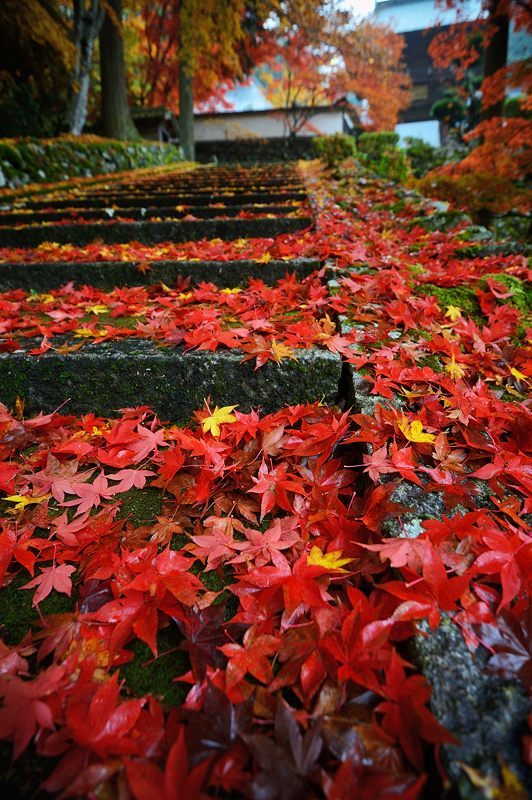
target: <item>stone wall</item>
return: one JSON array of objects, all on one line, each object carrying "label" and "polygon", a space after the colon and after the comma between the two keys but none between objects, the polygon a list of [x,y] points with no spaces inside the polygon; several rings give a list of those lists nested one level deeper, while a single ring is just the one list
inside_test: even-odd
[{"label": "stone wall", "polygon": [[66,180],[72,177],[87,177],[135,168],[146,167],[169,164],[180,160],[180,154],[177,148],[171,145],[154,142],[124,142],[92,136],[75,137],[66,136],[53,139],[0,139],[0,188],[15,188],[32,183]]},{"label": "stone wall", "polygon": [[266,162],[275,161],[292,160],[312,157],[312,137],[303,137],[292,140],[284,139],[246,139],[224,140],[196,143],[196,159],[202,163],[206,163],[215,160],[221,163],[247,163],[261,161]]}]

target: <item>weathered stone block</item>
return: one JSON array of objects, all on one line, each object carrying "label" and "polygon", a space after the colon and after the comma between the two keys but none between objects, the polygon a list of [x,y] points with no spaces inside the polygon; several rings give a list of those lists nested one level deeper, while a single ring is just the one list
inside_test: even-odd
[{"label": "weathered stone block", "polygon": [[327,403],[336,402],[342,367],[340,359],[327,351],[316,350],[298,351],[298,361],[288,359],[278,364],[268,363],[256,371],[252,362],[241,363],[242,353],[237,351],[206,352],[202,351],[183,352],[182,348],[165,348],[148,341],[128,341],[87,345],[77,352],[66,354],[49,351],[39,358],[20,351],[0,355],[0,401],[11,407],[18,396],[25,398],[29,412],[42,410],[48,413],[62,405],[65,413],[111,415],[121,408],[147,404],[153,408],[161,417],[176,422],[186,422],[209,395],[213,405],[238,404],[242,411],[260,407],[263,412],[271,412],[286,404],[296,404],[320,400]]},{"label": "weathered stone block", "polygon": [[138,270],[138,262],[72,262],[0,263],[0,291],[19,288],[41,292],[60,287],[71,280],[78,285],[89,285],[111,290],[115,287],[146,285],[162,282],[171,286],[180,276],[189,277],[194,285],[206,280],[218,286],[232,288],[245,285],[250,276],[259,278],[269,285],[273,285],[287,274],[295,273],[300,280],[319,268],[319,261],[315,259],[297,259],[290,261],[272,261],[265,263],[247,260],[235,261],[150,261],[150,268],[146,273]]},{"label": "weathered stone block", "polygon": [[167,241],[180,242],[219,238],[225,240],[259,237],[270,237],[303,229],[312,225],[313,221],[310,217],[279,217],[275,218],[212,220],[182,222],[119,222],[108,224],[90,223],[79,225],[74,224],[29,226],[24,228],[0,227],[0,247],[34,247],[46,242],[67,243],[77,245],[85,245],[97,240],[105,243],[138,242],[148,244],[153,244]]}]

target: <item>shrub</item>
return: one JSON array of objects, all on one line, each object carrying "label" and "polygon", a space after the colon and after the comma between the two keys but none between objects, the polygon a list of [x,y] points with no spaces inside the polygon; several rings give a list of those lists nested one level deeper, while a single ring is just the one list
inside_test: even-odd
[{"label": "shrub", "polygon": [[418,182],[418,188],[423,194],[445,200],[468,209],[476,220],[481,221],[481,217],[484,212],[494,213],[507,211],[513,209],[521,209],[525,210],[530,199],[530,194],[523,189],[519,189],[508,177],[485,172],[472,172],[459,175],[436,171],[428,174]]},{"label": "shrub", "polygon": [[399,135],[394,132],[367,132],[360,135],[358,142],[358,148],[361,154],[363,162],[380,176],[392,180],[403,181],[409,177],[409,167],[406,157],[405,152],[398,147]]},{"label": "shrub", "polygon": [[513,96],[505,98],[503,112],[505,118],[521,117],[525,119],[532,119],[532,112],[526,107],[526,98],[519,96]]},{"label": "shrub", "polygon": [[367,132],[363,133],[359,136],[357,144],[359,150],[365,154],[371,161],[376,162],[391,148],[396,148],[399,142],[399,135],[392,131],[386,131],[382,132]]},{"label": "shrub", "polygon": [[434,147],[421,139],[412,137],[406,137],[405,142],[406,146],[405,151],[414,175],[419,178],[424,176],[428,172],[443,164],[445,160],[444,154],[440,148]]},{"label": "shrub", "polygon": [[329,136],[321,136],[315,137],[312,141],[312,145],[315,155],[326,163],[329,167],[333,167],[343,160],[354,156],[356,149],[354,138],[348,135],[339,133]]}]

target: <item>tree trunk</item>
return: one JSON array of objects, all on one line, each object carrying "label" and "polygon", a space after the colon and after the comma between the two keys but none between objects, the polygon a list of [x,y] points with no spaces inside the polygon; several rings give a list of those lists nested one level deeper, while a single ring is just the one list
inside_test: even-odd
[{"label": "tree trunk", "polygon": [[[489,78],[506,66],[507,62],[508,41],[509,35],[509,17],[505,14],[497,14],[497,7],[499,4],[499,0],[490,0],[488,23],[495,27],[495,32],[490,41],[486,49],[484,59],[484,79]],[[505,97],[503,95],[496,103],[482,110],[482,119],[484,120],[503,115],[503,109]]]},{"label": "tree trunk", "polygon": [[77,88],[71,98],[68,111],[68,125],[70,133],[74,135],[80,135],[84,128],[87,116],[88,99],[90,84],[90,70],[84,70],[82,75],[75,79]]},{"label": "tree trunk", "polygon": [[91,0],[87,8],[82,0],[74,0],[72,38],[76,48],[76,61],[71,78],[73,89],[67,111],[67,123],[70,132],[75,135],[81,134],[86,121],[94,43],[102,24],[104,15],[98,0]]},{"label": "tree trunk", "polygon": [[114,20],[107,12],[100,33],[101,105],[102,127],[105,136],[122,140],[134,140],[140,138],[132,119],[127,98],[124,52],[123,40],[120,27],[122,18],[122,0],[107,0],[108,5],[114,13]]},{"label": "tree trunk", "polygon": [[194,118],[193,107],[194,103],[193,90],[193,80],[194,76],[189,53],[187,49],[185,30],[190,18],[190,7],[182,0],[180,5],[178,42],[179,48],[178,60],[179,82],[179,123],[180,143],[185,160],[195,161]]},{"label": "tree trunk", "polygon": [[194,121],[193,108],[193,76],[188,74],[186,66],[180,61],[179,70],[179,120],[180,142],[184,156],[186,160],[195,161]]}]

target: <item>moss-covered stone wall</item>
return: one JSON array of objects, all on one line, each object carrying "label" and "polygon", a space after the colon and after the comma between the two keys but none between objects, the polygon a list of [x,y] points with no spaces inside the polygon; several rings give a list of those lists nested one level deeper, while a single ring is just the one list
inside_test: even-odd
[{"label": "moss-covered stone wall", "polygon": [[66,136],[53,139],[22,138],[18,139],[0,139],[0,188],[15,188],[32,183],[66,180],[72,177],[86,177],[137,168],[169,164],[181,160],[180,153],[176,146],[155,142],[125,142],[102,138],[90,135],[79,137]]}]

